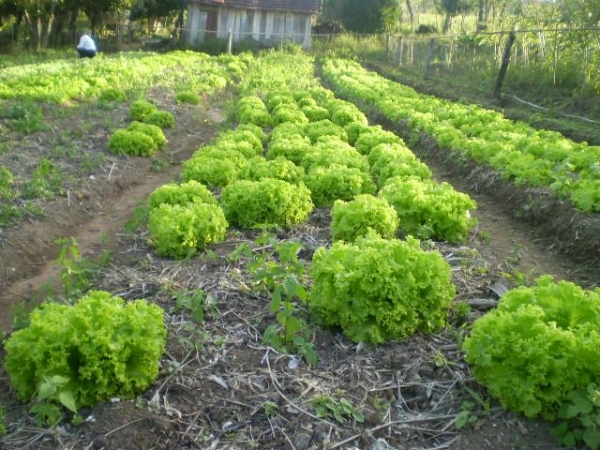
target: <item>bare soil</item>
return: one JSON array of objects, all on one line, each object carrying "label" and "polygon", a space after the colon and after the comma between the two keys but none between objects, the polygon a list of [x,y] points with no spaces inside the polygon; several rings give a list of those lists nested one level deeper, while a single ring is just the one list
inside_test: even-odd
[{"label": "bare soil", "polygon": [[[154,188],[178,178],[180,163],[214,136],[224,118],[225,105],[217,98],[207,98],[201,106],[177,108],[167,92],[153,92],[153,100],[176,115],[177,127],[167,132],[168,146],[154,159],[111,157],[106,150],[107,131],[101,114],[90,114],[86,119],[98,133],[83,134],[76,148],[106,154],[106,162],[73,186],[68,196],[43,204],[44,215],[0,232],[0,325],[8,334],[11,324],[10,307],[22,301],[32,306],[41,299],[40,290],[48,281],[59,289],[56,238],[75,237],[83,254],[91,260],[107,249],[114,253],[111,262],[96,279],[94,289],[107,290],[128,300],[143,298],[163,306],[169,332],[167,350],[161,362],[161,374],[151,388],[134,399],[117,399],[80,411],[85,423],[75,426],[67,423],[54,427],[38,427],[28,412],[30,406],[18,402],[5,372],[0,368],[0,404],[4,406],[8,435],[0,439],[2,449],[249,449],[445,449],[478,450],[557,449],[547,423],[526,419],[504,411],[473,379],[456,340],[466,327],[465,321],[452,317],[451,326],[436,335],[421,336],[376,347],[352,343],[335,330],[316,330],[314,340],[320,361],[312,367],[293,356],[283,354],[262,343],[262,332],[273,321],[266,296],[249,292],[244,262],[231,262],[226,257],[242,241],[253,245],[258,233],[233,230],[225,243],[211,247],[211,252],[183,262],[156,257],[146,243],[146,231],[125,232],[125,224]],[[503,198],[475,190],[449,162],[427,158],[438,180],[448,180],[477,199],[479,226],[464,246],[436,245],[451,265],[458,292],[456,300],[472,304],[469,322],[494,306],[504,288],[545,273],[591,286],[597,285],[598,268],[587,267],[545,245],[543,237],[505,211]],[[308,262],[316,247],[330,243],[328,211],[316,210],[309,222],[291,232],[280,231],[280,238],[300,239],[305,249],[301,256]],[[203,289],[209,297],[204,324],[193,323],[189,311],[174,307],[173,289]],[[345,399],[365,414],[364,424],[349,417],[318,416],[313,402],[320,394],[338,401]],[[487,405],[473,405],[474,424],[458,430],[455,418],[466,401],[474,402],[466,387],[480,392]],[[50,146],[52,134],[40,131],[35,138],[40,146],[28,146],[25,138],[16,150],[34,159],[34,148]],[[115,125],[126,121],[126,108],[109,112]]]}]

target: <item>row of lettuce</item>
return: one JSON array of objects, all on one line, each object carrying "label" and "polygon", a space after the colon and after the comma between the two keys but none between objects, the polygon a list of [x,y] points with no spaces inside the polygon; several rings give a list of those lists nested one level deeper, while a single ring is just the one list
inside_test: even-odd
[{"label": "row of lettuce", "polygon": [[600,212],[600,146],[591,146],[586,143],[576,143],[553,131],[534,129],[525,123],[508,120],[502,114],[473,105],[460,103],[420,94],[411,88],[389,80],[365,69],[357,63],[346,60],[329,60],[323,63],[323,76],[342,97],[369,105],[393,122],[405,121],[413,132],[424,131],[435,139],[440,147],[455,152],[460,156],[490,165],[504,177],[517,183],[536,188],[546,188],[559,199],[569,199],[576,208],[584,212]]},{"label": "row of lettuce", "polygon": [[[158,255],[185,259],[211,244],[223,241],[230,226],[242,229],[277,225],[288,228],[302,226],[315,208],[331,208],[332,245],[316,249],[309,267],[313,284],[307,302],[316,322],[340,328],[351,341],[377,343],[406,338],[417,332],[433,332],[444,327],[456,291],[449,264],[437,250],[425,250],[419,239],[435,239],[459,243],[464,241],[475,222],[469,213],[476,203],[466,195],[433,180],[430,171],[397,136],[377,126],[369,126],[366,117],[354,104],[335,98],[331,92],[321,87],[314,75],[314,61],[307,56],[269,53],[248,62],[235,109],[237,128],[224,131],[208,145],[201,148],[181,167],[180,182],[163,185],[149,196],[149,242]],[[476,321],[463,347],[476,376],[508,409],[561,422],[559,435],[564,443],[583,441],[593,447],[600,404],[594,383],[600,375],[600,365],[594,356],[600,346],[600,290],[586,291],[570,282],[557,282],[545,276],[534,286],[515,289],[504,295],[497,309]],[[24,349],[36,343],[18,331],[7,343],[7,370],[23,399],[45,382],[45,360],[28,361]],[[90,375],[69,363],[52,372],[63,376],[77,405],[105,398],[107,381],[99,395],[88,397]],[[56,354],[62,360],[80,364],[76,358],[63,358],[65,350],[59,347]],[[119,367],[118,383],[122,383],[123,374],[138,367]],[[153,332],[154,342],[164,346],[163,332]],[[147,365],[155,350],[137,359]],[[148,114],[137,117],[141,123],[155,112],[148,108]],[[48,336],[49,330],[37,330],[35,336]],[[144,383],[127,382],[126,386],[141,388]],[[85,389],[80,391],[77,382],[81,381]],[[93,372],[94,379],[106,379]]]}]

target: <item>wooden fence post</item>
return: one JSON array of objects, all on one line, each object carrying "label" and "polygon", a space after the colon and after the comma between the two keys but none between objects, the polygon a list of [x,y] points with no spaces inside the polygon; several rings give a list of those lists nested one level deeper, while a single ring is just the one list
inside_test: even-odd
[{"label": "wooden fence post", "polygon": [[510,60],[510,56],[512,47],[516,38],[516,31],[512,30],[509,35],[507,43],[505,48],[501,65],[499,73],[496,82],[493,94],[496,99],[500,97],[502,85],[505,78]]},{"label": "wooden fence post", "polygon": [[427,78],[429,74],[430,65],[433,58],[434,51],[435,45],[435,38],[431,38],[429,42],[428,51],[426,58],[424,69],[424,78]]},{"label": "wooden fence post", "polygon": [[227,51],[227,53],[231,54],[232,53],[232,49],[233,35],[231,28],[228,32]]},{"label": "wooden fence post", "polygon": [[386,43],[387,57],[387,61],[390,61],[391,59],[391,35],[388,33],[386,36]]},{"label": "wooden fence post", "polygon": [[404,41],[403,36],[398,37],[397,52],[398,65],[403,65],[403,53]]}]

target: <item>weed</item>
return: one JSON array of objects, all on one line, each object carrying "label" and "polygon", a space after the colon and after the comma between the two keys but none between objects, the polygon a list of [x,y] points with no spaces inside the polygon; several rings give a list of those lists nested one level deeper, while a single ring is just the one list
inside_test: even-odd
[{"label": "weed", "polygon": [[[271,294],[270,310],[275,316],[277,322],[268,326],[263,336],[263,343],[268,344],[281,351],[288,352],[297,352],[310,364],[315,364],[317,360],[317,355],[311,340],[312,334],[305,320],[299,316],[300,312],[297,300],[306,302],[308,293],[302,284],[305,274],[305,268],[297,255],[301,248],[301,244],[294,242],[278,242],[274,236],[267,234],[263,234],[257,243],[265,248],[274,250],[272,255],[267,250],[261,254],[253,254],[254,260],[249,266],[249,271],[254,277],[255,283],[267,290]],[[236,253],[247,251],[248,247],[241,247]]]},{"label": "weed", "polygon": [[315,410],[317,417],[331,417],[342,424],[346,423],[348,418],[352,418],[358,422],[364,422],[364,415],[354,406],[347,400],[343,398],[337,399],[324,395],[318,395],[312,400],[312,404]]},{"label": "weed", "polygon": [[271,417],[275,415],[279,410],[279,405],[276,403],[272,401],[267,401],[262,405],[264,413],[267,417]]},{"label": "weed", "polygon": [[184,310],[188,310],[193,321],[197,323],[203,323],[205,315],[206,299],[207,297],[205,292],[201,289],[184,289],[177,291],[172,295],[175,300],[175,309],[179,311]]},{"label": "weed", "polygon": [[486,400],[477,392],[465,386],[466,391],[468,392],[472,399],[465,401],[461,404],[460,410],[455,420],[454,425],[458,430],[473,425],[479,421],[479,414],[482,414],[488,418],[491,412],[491,404]]},{"label": "weed", "polygon": [[9,105],[3,109],[2,116],[7,119],[9,127],[16,131],[20,132],[27,135],[28,134],[45,129],[42,107],[30,101],[26,101],[15,104]]},{"label": "weed", "polygon": [[142,204],[137,206],[133,213],[133,215],[125,224],[124,228],[126,232],[131,233],[138,233],[147,225],[149,218],[150,209],[145,205]]},{"label": "weed", "polygon": [[28,199],[39,198],[44,199],[63,194],[61,174],[59,170],[49,159],[43,158],[33,173],[30,180],[23,185],[22,192],[23,197]]},{"label": "weed", "polygon": [[568,393],[564,402],[559,409],[558,416],[560,423],[551,430],[552,435],[556,437],[560,444],[570,447],[574,447],[579,444],[584,443],[592,450],[597,450],[600,446],[600,391],[596,385],[592,383],[587,388],[587,390],[574,390]]}]

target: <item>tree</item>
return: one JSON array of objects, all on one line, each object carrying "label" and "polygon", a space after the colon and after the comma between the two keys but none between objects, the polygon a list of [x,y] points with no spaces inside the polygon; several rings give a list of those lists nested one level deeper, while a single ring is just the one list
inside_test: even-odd
[{"label": "tree", "polygon": [[164,18],[179,12],[182,7],[182,0],[139,0],[134,5],[131,11],[130,19],[135,20],[146,19],[148,22],[148,26],[151,31],[155,31],[159,21]]},{"label": "tree", "polygon": [[343,4],[342,15],[341,20],[347,30],[359,33],[374,33],[386,31],[392,31],[398,28],[400,16],[400,10],[398,0],[346,0]]},{"label": "tree", "polygon": [[442,10],[445,14],[445,18],[443,28],[443,32],[447,32],[451,27],[452,18],[457,15],[462,14],[469,12],[472,8],[472,3],[468,0],[441,0],[440,6]]}]

